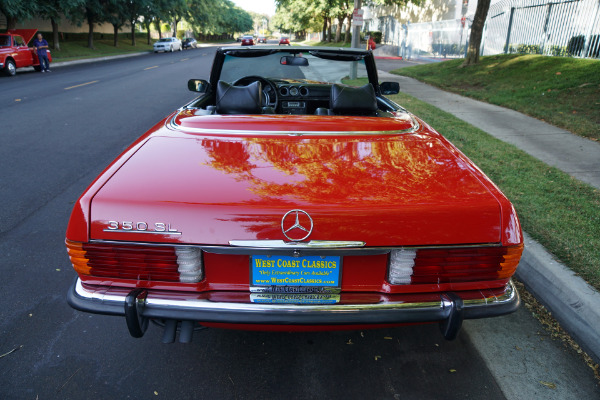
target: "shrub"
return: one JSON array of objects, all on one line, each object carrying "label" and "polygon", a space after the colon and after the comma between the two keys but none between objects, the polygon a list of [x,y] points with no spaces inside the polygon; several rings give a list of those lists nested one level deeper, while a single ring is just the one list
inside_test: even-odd
[{"label": "shrub", "polygon": [[591,57],[598,58],[600,54],[600,35],[596,34],[597,35],[592,35],[590,39],[590,42],[587,54],[584,56],[588,57]]},{"label": "shrub", "polygon": [[566,46],[551,45],[548,49],[547,48],[549,55],[556,56],[568,56],[569,54]]},{"label": "shrub", "polygon": [[510,45],[509,48],[509,53],[526,54],[544,54],[540,45],[535,45],[519,44],[517,45]]},{"label": "shrub", "polygon": [[572,56],[580,56],[585,46],[585,37],[582,35],[577,35],[579,36],[575,36],[571,37],[567,45],[567,47],[568,53]]},{"label": "shrub", "polygon": [[434,43],[432,46],[434,52],[444,56],[451,55],[463,55],[465,51],[464,45],[460,45],[456,43],[451,44],[449,43]]},{"label": "shrub", "polygon": [[368,36],[372,37],[375,42],[375,43],[380,44],[381,42],[382,36],[382,32],[378,31],[368,31],[363,34]]}]

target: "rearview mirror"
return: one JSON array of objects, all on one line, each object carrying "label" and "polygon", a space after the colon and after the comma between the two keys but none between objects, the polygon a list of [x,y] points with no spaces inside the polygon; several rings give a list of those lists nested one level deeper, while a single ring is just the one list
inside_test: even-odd
[{"label": "rearview mirror", "polygon": [[210,87],[210,83],[205,80],[199,79],[190,79],[188,82],[188,88],[190,91],[202,93],[206,93]]},{"label": "rearview mirror", "polygon": [[400,86],[398,82],[383,82],[379,85],[380,87],[381,93],[384,95],[389,95],[398,94],[400,90]]},{"label": "rearview mirror", "polygon": [[309,64],[308,59],[301,57],[287,56],[283,56],[285,57],[281,57],[280,62],[281,65],[300,66],[308,66]]}]

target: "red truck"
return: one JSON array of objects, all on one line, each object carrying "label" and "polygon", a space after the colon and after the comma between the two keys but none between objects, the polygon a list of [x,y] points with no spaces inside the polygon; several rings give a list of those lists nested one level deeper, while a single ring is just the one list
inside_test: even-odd
[{"label": "red truck", "polygon": [[[40,65],[36,50],[32,47],[28,47],[28,43],[32,40],[38,29],[15,29],[0,34],[0,70],[9,76],[15,76],[17,68],[33,66],[36,71],[40,71]],[[50,52],[48,49],[48,58],[51,63],[52,60]]]}]

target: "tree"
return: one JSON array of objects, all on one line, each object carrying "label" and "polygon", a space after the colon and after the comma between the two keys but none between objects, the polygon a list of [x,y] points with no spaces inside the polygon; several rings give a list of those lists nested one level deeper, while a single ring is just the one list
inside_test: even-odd
[{"label": "tree", "polygon": [[82,5],[75,10],[70,16],[71,21],[80,26],[85,21],[88,25],[88,48],[94,49],[94,27],[96,24],[100,24],[107,21],[107,5],[110,0],[83,0]]},{"label": "tree", "polygon": [[38,9],[37,14],[44,19],[50,20],[52,28],[52,37],[53,49],[60,50],[59,33],[59,23],[62,16],[66,16],[67,18],[77,11],[77,9],[83,5],[84,0],[49,0],[41,1],[38,1]]},{"label": "tree", "polygon": [[491,0],[478,0],[477,6],[473,22],[471,28],[471,33],[470,35],[467,56],[461,67],[477,64],[479,61],[479,55],[484,26],[490,6]]},{"label": "tree", "polygon": [[341,38],[341,34],[343,26],[344,20],[347,19],[348,23],[347,22],[348,28],[351,22],[353,4],[351,5],[349,0],[338,0],[337,5],[335,12],[338,23],[337,27],[336,32],[335,42],[340,42]]},{"label": "tree", "polygon": [[0,12],[6,16],[7,22],[7,28],[8,30],[16,28],[17,21],[30,19],[38,12],[38,5],[36,1],[8,0],[0,0]]},{"label": "tree", "polygon": [[[125,9],[125,13],[129,24],[131,28],[132,46],[136,46],[135,29],[140,17],[144,15],[144,12],[152,6],[152,0],[130,0],[126,2]],[[150,44],[150,31],[148,27],[148,44]]]},{"label": "tree", "polygon": [[189,8],[188,1],[184,0],[167,0],[166,4],[167,8],[163,8],[165,14],[167,18],[173,25],[173,37],[177,37],[177,26],[181,20],[189,16]]},{"label": "tree", "polygon": [[[354,6],[354,0],[275,0],[277,7],[277,11],[274,19],[276,28],[296,31],[312,30],[315,31],[321,30],[323,41],[332,41],[332,26],[334,19],[338,19],[338,28],[336,32],[336,41],[340,41],[342,26],[345,19],[346,21],[346,27],[345,42],[350,42],[350,30]],[[362,3],[371,6],[395,6],[406,5],[409,1],[416,5],[420,4],[423,0],[367,0]],[[315,30],[314,24],[320,24]],[[294,29],[290,29],[293,25]]]},{"label": "tree", "polygon": [[149,0],[142,9],[141,16],[143,20],[143,24],[146,30],[147,34],[147,44],[150,45],[151,43],[151,27],[153,22],[159,33],[159,39],[161,36],[160,22],[159,15],[159,11],[156,6],[157,1]]},{"label": "tree", "polygon": [[277,11],[273,19],[273,25],[281,31],[294,32],[298,36],[304,36],[306,31],[318,31],[324,27],[323,12],[323,6],[326,0],[276,0],[277,7]]},{"label": "tree", "polygon": [[113,27],[114,39],[113,43],[114,47],[118,47],[118,35],[119,31],[128,21],[127,15],[126,15],[128,3],[121,0],[108,0],[105,11],[106,15],[106,19]]}]

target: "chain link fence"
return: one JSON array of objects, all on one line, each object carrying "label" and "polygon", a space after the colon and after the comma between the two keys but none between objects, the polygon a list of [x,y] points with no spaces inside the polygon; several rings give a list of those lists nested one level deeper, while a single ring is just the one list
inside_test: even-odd
[{"label": "chain link fence", "polygon": [[[501,0],[490,7],[483,34],[481,54],[485,55],[517,53],[522,54],[536,54],[590,58],[600,58],[600,0],[559,0],[554,2],[546,0]],[[465,56],[470,32],[471,18],[420,23],[400,23],[391,16],[371,19],[365,29],[382,31],[382,43],[386,44],[387,53],[407,58],[434,57],[452,58]]]}]

